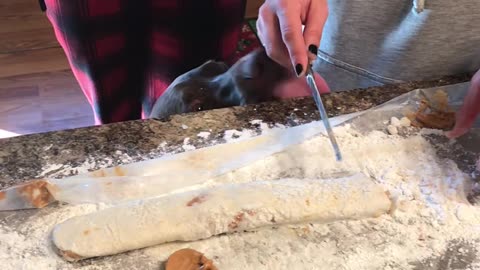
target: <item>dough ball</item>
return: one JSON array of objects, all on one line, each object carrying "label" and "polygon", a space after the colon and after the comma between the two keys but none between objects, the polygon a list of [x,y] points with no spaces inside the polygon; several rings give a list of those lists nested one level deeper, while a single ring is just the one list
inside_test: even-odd
[{"label": "dough ball", "polygon": [[411,126],[411,122],[409,118],[405,117],[402,117],[400,120],[400,126],[405,127],[409,127]]},{"label": "dough ball", "polygon": [[397,135],[398,134],[398,130],[396,126],[392,125],[388,125],[390,126],[387,126],[387,130],[389,134],[393,135]]},{"label": "dough ball", "polygon": [[397,127],[401,125],[401,124],[400,120],[396,117],[392,117],[390,121],[390,124],[395,127]]},{"label": "dough ball", "polygon": [[207,258],[201,253],[195,250],[186,248],[187,249],[182,249],[175,252],[169,257],[166,266],[166,270],[217,270],[212,261]]}]

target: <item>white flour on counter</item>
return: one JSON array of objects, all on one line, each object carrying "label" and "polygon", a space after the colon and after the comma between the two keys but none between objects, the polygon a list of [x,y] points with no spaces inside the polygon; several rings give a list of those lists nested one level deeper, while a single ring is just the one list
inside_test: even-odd
[{"label": "white flour on counter", "polygon": [[78,206],[69,206],[63,207],[57,211],[49,211],[45,209],[40,210],[26,221],[18,224],[14,231],[5,227],[0,221],[0,260],[2,263],[2,269],[9,270],[24,270],[69,269],[68,265],[53,252],[50,241],[50,231],[55,225],[61,221],[80,214],[86,214],[101,209],[101,207],[96,205],[80,205]]},{"label": "white flour on counter", "polygon": [[190,137],[189,139],[188,137],[184,139],[182,147],[185,151],[189,151],[194,150],[197,148],[194,145],[190,144]]},{"label": "white flour on counter", "polygon": [[207,138],[212,134],[209,132],[201,132],[197,134],[197,137],[205,139],[209,139]]},{"label": "white flour on counter", "polygon": [[[55,178],[67,175],[73,173],[74,175],[87,173],[93,170],[98,167],[103,168],[112,167],[114,163],[112,158],[106,158],[99,161],[97,157],[93,156],[89,156],[83,163],[79,165],[74,167],[70,165],[60,164],[47,164],[42,167],[42,171],[36,177],[36,179],[46,177]],[[119,158],[123,164],[127,164],[132,162],[133,160],[131,157],[124,153],[119,156]]]},{"label": "white flour on counter", "polygon": [[261,120],[253,120],[249,122],[250,124],[256,126],[256,130],[252,129],[244,129],[240,131],[238,130],[228,130],[224,131],[224,135],[223,137],[227,143],[232,142],[240,141],[243,140],[248,139],[257,135],[258,135],[257,130],[261,131],[261,134],[265,134],[271,131],[273,131],[286,128],[287,127],[281,124],[276,124],[272,126],[270,126],[266,123]]},{"label": "white flour on counter", "polygon": [[[64,164],[48,163],[43,166],[40,173],[37,174],[36,179],[45,177],[54,178],[62,177],[73,174],[73,175],[84,174],[99,168],[103,168],[112,167],[114,163],[113,157],[106,157],[100,160],[98,156],[93,155],[86,158],[84,162],[74,167],[73,166]],[[243,130],[228,130],[224,131],[223,137],[226,143],[238,141],[251,138],[259,134],[253,129],[245,129]],[[260,120],[251,120],[250,124],[258,126],[258,129],[263,133],[279,129],[285,129],[285,125],[277,124],[272,127]],[[117,150],[115,153],[115,157],[119,160],[120,164],[129,164],[135,161],[134,159],[126,153]],[[195,145],[192,144],[191,138],[187,137],[183,139],[183,143],[180,148],[186,151],[191,151],[196,149]],[[164,155],[168,155],[167,148],[168,143],[165,141],[159,144],[155,152],[158,152],[160,156]],[[211,136],[211,132],[202,131],[197,134],[197,137],[206,141]],[[52,144],[44,147],[45,152],[53,146]],[[210,141],[210,145],[214,145],[218,141],[216,140]],[[182,129],[188,129],[188,126],[183,124]]]},{"label": "white flour on counter", "polygon": [[[373,219],[339,222],[328,224],[302,224],[215,237],[206,240],[189,243],[174,243],[146,249],[142,252],[155,261],[163,261],[175,250],[185,247],[197,249],[213,260],[219,269],[394,269],[414,269],[416,263],[424,260],[426,265],[433,264],[429,259],[443,254],[453,244],[452,240],[464,242],[463,248],[455,251],[461,254],[480,257],[480,251],[476,248],[480,243],[480,209],[469,205],[466,200],[464,191],[469,185],[469,176],[461,172],[453,161],[438,158],[432,146],[420,135],[404,138],[375,131],[363,136],[347,126],[334,129],[345,160],[339,164],[335,161],[330,143],[326,137],[317,137],[250,165],[212,180],[216,183],[229,182],[245,182],[271,179],[292,178],[325,178],[345,173],[362,172],[370,176],[390,193],[395,203],[395,209],[392,214]],[[49,233],[54,225],[72,216],[84,214],[97,210],[98,206],[84,205],[80,206],[67,206],[50,211],[46,208],[18,225],[14,232],[0,225],[0,259],[4,269],[69,269],[70,265],[57,257],[50,248]],[[470,269],[480,269],[479,262],[470,264]],[[112,269],[121,269],[122,261],[116,265],[112,265]]]}]

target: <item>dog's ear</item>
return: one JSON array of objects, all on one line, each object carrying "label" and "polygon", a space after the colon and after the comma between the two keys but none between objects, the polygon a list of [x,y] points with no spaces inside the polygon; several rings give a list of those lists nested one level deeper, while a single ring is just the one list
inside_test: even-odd
[{"label": "dog's ear", "polygon": [[264,50],[259,49],[247,55],[241,59],[232,67],[233,75],[240,77],[244,79],[253,79],[258,78],[262,75],[266,65],[268,64],[269,59]]},{"label": "dog's ear", "polygon": [[219,75],[225,73],[228,69],[229,68],[227,64],[223,62],[219,62],[210,60],[200,66],[186,73],[187,74],[189,74],[189,77],[206,78],[211,78]]}]

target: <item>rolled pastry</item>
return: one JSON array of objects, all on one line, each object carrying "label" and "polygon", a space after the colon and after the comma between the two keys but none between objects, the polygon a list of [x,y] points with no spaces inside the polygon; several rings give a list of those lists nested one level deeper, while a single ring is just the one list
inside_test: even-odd
[{"label": "rolled pastry", "polygon": [[380,216],[390,209],[391,201],[383,189],[363,174],[357,174],[349,177],[332,179],[286,179],[271,181],[260,181],[238,184],[227,184],[209,188],[170,195],[121,205],[86,215],[74,217],[59,224],[53,230],[53,243],[65,260],[74,261],[93,257],[111,255],[174,241],[194,241],[225,233],[255,229],[268,226],[308,222],[325,223],[348,219],[357,219]]}]

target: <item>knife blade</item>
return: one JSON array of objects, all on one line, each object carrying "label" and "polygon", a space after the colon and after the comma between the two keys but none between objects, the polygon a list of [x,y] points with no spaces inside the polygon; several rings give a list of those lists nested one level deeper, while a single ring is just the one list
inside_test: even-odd
[{"label": "knife blade", "polygon": [[314,79],[313,71],[311,65],[308,66],[306,73],[306,77],[307,83],[311,89],[313,98],[320,113],[321,118],[325,127],[329,138],[334,150],[337,162],[342,160],[342,155],[331,126],[328,117],[327,113],[321,98],[320,93]]}]

